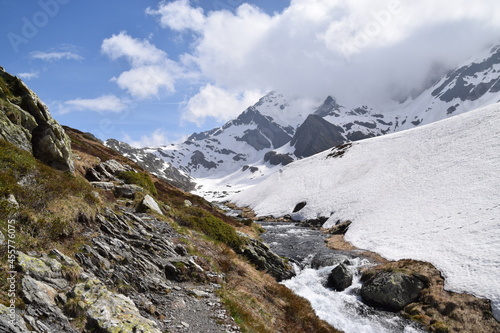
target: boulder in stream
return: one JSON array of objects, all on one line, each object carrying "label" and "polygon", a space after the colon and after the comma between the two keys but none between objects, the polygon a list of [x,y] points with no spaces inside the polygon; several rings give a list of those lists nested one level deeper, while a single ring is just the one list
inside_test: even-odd
[{"label": "boulder in stream", "polygon": [[413,275],[395,271],[380,271],[375,274],[366,280],[361,289],[361,296],[364,302],[370,305],[391,311],[400,311],[407,305],[417,300],[421,291],[425,288],[425,283],[420,279]]},{"label": "boulder in stream", "polygon": [[342,291],[348,288],[352,283],[353,279],[353,275],[348,266],[350,265],[349,261],[347,260],[333,268],[329,275],[325,286],[328,288],[332,288],[338,291]]}]

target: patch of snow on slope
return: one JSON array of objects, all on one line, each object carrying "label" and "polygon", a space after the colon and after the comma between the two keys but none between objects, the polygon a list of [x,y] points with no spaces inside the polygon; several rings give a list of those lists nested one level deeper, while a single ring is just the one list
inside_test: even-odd
[{"label": "patch of snow on slope", "polygon": [[353,220],[345,238],[358,247],[377,252],[389,259],[409,258],[431,262],[446,275],[446,289],[458,292],[468,292],[491,300],[495,317],[500,319],[500,215],[500,104],[495,104],[432,124],[414,129],[354,143],[341,158],[328,158],[329,150],[291,164],[254,187],[233,196],[231,200],[242,206],[249,205],[260,215],[283,215],[291,213],[296,204],[304,200],[308,204],[295,216],[304,219],[319,216],[331,216],[324,227],[332,226],[337,220]]}]

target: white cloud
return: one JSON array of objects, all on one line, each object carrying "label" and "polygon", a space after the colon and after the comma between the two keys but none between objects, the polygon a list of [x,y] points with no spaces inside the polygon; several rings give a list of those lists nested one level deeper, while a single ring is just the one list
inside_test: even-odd
[{"label": "white cloud", "polygon": [[63,114],[68,113],[72,111],[85,111],[106,112],[119,113],[126,109],[128,103],[114,95],[110,94],[109,95],[105,95],[92,99],[85,99],[77,98],[79,99],[68,100],[58,104],[59,113]]},{"label": "white cloud", "polygon": [[233,92],[218,87],[211,84],[208,84],[201,88],[199,92],[187,102],[186,111],[183,116],[183,120],[193,122],[199,125],[208,117],[212,117],[220,121],[226,121],[237,116],[249,106],[255,104],[258,100],[263,95],[262,91],[255,91]]},{"label": "white cloud", "polygon": [[131,69],[123,72],[117,77],[111,79],[116,82],[120,88],[127,90],[129,94],[136,98],[142,99],[158,95],[163,90],[171,93],[175,91],[175,80],[180,74],[180,68],[175,62],[169,59],[167,54],[146,40],[142,40],[131,37],[125,31],[104,40],[101,46],[101,51],[113,60],[124,57],[129,62]]},{"label": "white cloud", "polygon": [[123,134],[123,140],[129,144],[134,147],[140,148],[147,147],[157,147],[165,145],[170,142],[173,142],[169,138],[165,130],[161,129],[157,129],[149,135],[144,135],[138,140],[134,140],[127,134]]},{"label": "white cloud", "polygon": [[113,60],[124,57],[129,61],[131,65],[135,67],[145,65],[158,63],[168,57],[165,52],[157,48],[147,40],[142,40],[133,38],[123,31],[116,35],[115,35],[103,41],[101,47],[101,51]]},{"label": "white cloud", "polygon": [[38,78],[40,73],[38,72],[40,71],[34,71],[30,72],[18,73],[17,76],[24,80],[28,80]]},{"label": "white cloud", "polygon": [[131,95],[137,98],[147,98],[151,96],[158,95],[159,91],[162,87],[170,92],[174,92],[174,82],[175,80],[171,73],[160,66],[154,65],[156,66],[143,66],[131,69],[120,74],[118,78],[114,78],[120,88],[127,90]]},{"label": "white cloud", "polygon": [[[234,11],[214,11],[205,13],[187,0],[172,2],[161,2],[157,10],[148,9],[148,13],[158,15],[161,26],[177,31],[192,30],[192,49],[182,57],[197,65],[200,75],[213,86],[207,86],[187,104],[187,114],[200,120],[207,116],[218,118],[224,112],[216,110],[223,107],[219,99],[211,97],[217,89],[229,88],[233,91],[277,90],[286,94],[323,98],[328,94],[360,103],[378,98],[383,99],[406,94],[420,88],[434,76],[456,66],[491,43],[500,43],[500,13],[496,0],[480,0],[476,1],[458,0],[452,4],[444,0],[423,0],[419,1],[401,0],[292,0],[287,8],[280,13],[268,14],[245,2]],[[214,105],[202,104],[200,100]]]},{"label": "white cloud", "polygon": [[64,59],[69,60],[77,60],[79,61],[84,59],[82,56],[75,52],[69,51],[57,51],[49,52],[35,51],[30,54],[31,58],[46,61],[56,61]]},{"label": "white cloud", "polygon": [[201,30],[205,22],[205,17],[201,8],[194,8],[190,6],[188,0],[180,0],[172,2],[163,1],[159,6],[158,10],[154,10],[149,7],[145,12],[150,15],[156,15],[160,16],[160,23],[163,27],[167,27],[177,31],[181,31],[189,29],[194,30]]}]

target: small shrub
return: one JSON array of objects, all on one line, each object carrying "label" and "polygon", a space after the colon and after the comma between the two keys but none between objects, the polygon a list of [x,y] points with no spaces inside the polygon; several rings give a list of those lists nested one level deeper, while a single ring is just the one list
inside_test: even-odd
[{"label": "small shrub", "polygon": [[158,195],[157,189],[156,188],[151,178],[148,174],[139,172],[128,171],[120,173],[119,178],[121,178],[128,184],[134,184],[140,186],[146,190],[150,193],[155,196]]},{"label": "small shrub", "polygon": [[197,207],[189,207],[178,220],[178,222],[181,226],[185,226],[202,232],[214,240],[220,241],[235,249],[240,247],[242,243],[241,238],[236,233],[235,229],[220,219]]}]

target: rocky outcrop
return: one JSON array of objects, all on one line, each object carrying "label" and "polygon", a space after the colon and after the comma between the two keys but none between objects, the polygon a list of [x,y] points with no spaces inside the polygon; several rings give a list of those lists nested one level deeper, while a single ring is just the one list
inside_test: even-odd
[{"label": "rocky outcrop", "polygon": [[131,299],[121,294],[114,293],[108,290],[104,283],[97,279],[90,279],[85,282],[77,284],[70,293],[72,297],[68,300],[76,303],[77,311],[82,311],[87,317],[87,329],[105,333],[112,333],[116,332],[127,333],[161,333],[156,322],[143,317],[139,310]]},{"label": "rocky outcrop", "polygon": [[146,170],[159,177],[171,184],[188,192],[194,189],[195,185],[193,178],[173,166],[169,163],[157,156],[146,148],[136,148],[132,147],[126,143],[113,139],[108,139],[105,143],[106,146],[118,152],[124,156],[129,158]]},{"label": "rocky outcrop", "polygon": [[310,156],[343,143],[347,141],[343,134],[345,132],[343,128],[332,124],[322,118],[321,116],[312,114],[308,116],[304,122],[299,126],[294,136],[290,142],[291,146],[295,147],[295,151],[294,153],[297,157],[302,158]]},{"label": "rocky outcrop", "polygon": [[[260,113],[254,105],[246,110],[235,120],[225,125],[225,126],[236,125],[241,125],[243,124],[248,125],[252,124],[256,127],[254,130],[248,131],[245,134],[240,140],[246,142],[252,146],[257,150],[273,147],[276,148],[280,147],[290,141],[293,130],[292,128],[285,128],[275,122],[273,118]],[[255,105],[258,106],[259,102]]]},{"label": "rocky outcrop", "polygon": [[326,231],[330,234],[335,235],[344,235],[347,231],[352,223],[351,221],[346,221],[337,224],[331,228]]},{"label": "rocky outcrop", "polygon": [[342,106],[338,104],[334,98],[330,96],[328,96],[323,103],[323,104],[318,107],[314,113],[316,115],[317,115],[321,117],[332,116],[339,117],[340,115],[340,108],[344,108]]},{"label": "rocky outcrop", "polygon": [[238,234],[244,241],[244,245],[237,251],[244,256],[259,269],[267,272],[279,281],[289,279],[295,275],[293,267],[282,258],[270,250],[270,248],[264,243],[256,239],[250,237],[242,232],[238,232]]},{"label": "rocky outcrop", "polygon": [[399,311],[409,304],[417,300],[420,292],[424,289],[425,283],[418,277],[414,275],[396,271],[380,271],[365,281],[361,289],[361,297],[367,304],[391,311]]},{"label": "rocky outcrop", "polygon": [[268,162],[272,165],[280,165],[280,164],[284,166],[289,164],[293,162],[294,160],[290,155],[284,154],[279,154],[274,151],[268,151],[264,156],[264,162]]},{"label": "rocky outcrop", "polygon": [[190,160],[189,166],[196,168],[200,166],[202,166],[207,169],[214,169],[218,166],[215,162],[206,160],[205,156],[202,151],[197,150],[195,151],[194,151],[191,157],[191,162]]},{"label": "rocky outcrop", "polygon": [[18,78],[9,74],[0,67],[0,138],[10,142],[21,148],[30,152],[37,158],[50,166],[60,170],[74,172],[74,167],[71,155],[71,150],[70,141],[63,129],[52,117],[46,105]]},{"label": "rocky outcrop", "polygon": [[210,270],[209,266],[202,258],[190,255],[182,243],[175,244],[174,240],[182,238],[169,224],[159,220],[152,215],[133,213],[129,208],[119,207],[116,212],[108,209],[96,217],[93,237],[90,244],[83,245],[81,252],[76,252],[76,261],[55,249],[49,253],[18,253],[16,263],[20,285],[20,294],[25,305],[12,311],[7,307],[0,305],[0,331],[9,333],[48,332],[156,333],[185,331],[190,332],[238,332],[239,330],[215,293],[222,281],[222,276]]},{"label": "rocky outcrop", "polygon": [[149,195],[146,195],[143,199],[140,205],[142,209],[146,210],[147,211],[149,210],[161,215],[163,215],[163,214],[158,204],[154,199],[154,198]]}]

